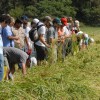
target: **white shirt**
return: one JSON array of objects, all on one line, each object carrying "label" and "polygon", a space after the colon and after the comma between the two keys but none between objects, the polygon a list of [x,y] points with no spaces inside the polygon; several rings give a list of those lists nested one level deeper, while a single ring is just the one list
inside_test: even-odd
[{"label": "white shirt", "polygon": [[[38,34],[40,35],[44,35],[43,36],[45,40],[46,27],[45,26],[41,26],[38,30]],[[40,40],[35,43],[36,45],[45,47],[45,46]],[[38,25],[38,26],[42,24],[44,24],[40,22]]]},{"label": "white shirt", "polygon": [[[33,42],[30,40],[29,35],[29,31],[32,29],[28,26],[24,29],[25,35],[28,39],[28,42],[31,49],[32,47]],[[27,44],[25,42],[25,50],[27,53],[28,49]]]},{"label": "white shirt", "polygon": [[70,33],[66,26],[63,27],[64,34],[69,36],[70,34]]},{"label": "white shirt", "polygon": [[23,30],[25,30],[25,34],[28,38],[29,36],[29,31],[32,29],[29,27],[27,27]]}]

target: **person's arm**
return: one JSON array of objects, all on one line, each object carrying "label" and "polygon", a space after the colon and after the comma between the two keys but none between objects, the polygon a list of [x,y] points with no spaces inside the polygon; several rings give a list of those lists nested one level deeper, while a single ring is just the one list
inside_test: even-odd
[{"label": "person's arm", "polygon": [[50,37],[50,43],[53,43],[53,38]]},{"label": "person's arm", "polygon": [[20,38],[16,36],[12,36],[13,34],[10,28],[9,29],[9,25],[8,27],[4,28],[4,33],[9,40],[18,40]]},{"label": "person's arm", "polygon": [[39,36],[39,40],[47,47],[51,47],[45,42],[43,35],[44,34],[40,34]]},{"label": "person's arm", "polygon": [[25,63],[22,63],[22,71],[23,75],[26,75],[26,67]]},{"label": "person's arm", "polygon": [[28,47],[28,51],[29,50],[31,49],[29,44],[27,36],[25,36],[25,41]]},{"label": "person's arm", "polygon": [[46,32],[46,30],[45,26],[42,26],[42,27],[38,29],[39,39],[46,47],[50,47],[46,42],[44,38],[44,36]]},{"label": "person's arm", "polygon": [[8,36],[8,39],[13,40],[18,40],[20,38],[16,36]]}]

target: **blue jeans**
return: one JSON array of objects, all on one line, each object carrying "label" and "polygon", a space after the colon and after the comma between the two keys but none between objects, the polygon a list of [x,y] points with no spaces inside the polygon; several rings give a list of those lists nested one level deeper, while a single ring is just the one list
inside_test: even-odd
[{"label": "blue jeans", "polygon": [[3,54],[0,54],[0,82],[3,78],[4,70],[4,59]]}]

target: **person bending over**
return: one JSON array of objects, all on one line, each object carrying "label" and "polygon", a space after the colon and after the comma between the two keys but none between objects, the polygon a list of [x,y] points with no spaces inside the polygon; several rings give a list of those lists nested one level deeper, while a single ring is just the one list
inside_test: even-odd
[{"label": "person bending over", "polygon": [[28,56],[29,58],[28,54],[21,50],[13,47],[3,47],[3,50],[4,54],[7,58],[9,65],[9,69],[10,69],[9,73],[14,74],[15,70],[15,64],[17,64],[21,63],[22,65],[22,72],[25,76],[26,72],[26,63],[28,60]]}]

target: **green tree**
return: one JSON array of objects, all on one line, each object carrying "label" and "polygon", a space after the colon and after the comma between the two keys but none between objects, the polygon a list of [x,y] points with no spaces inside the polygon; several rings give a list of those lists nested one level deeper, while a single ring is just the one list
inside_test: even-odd
[{"label": "green tree", "polygon": [[91,25],[91,24],[94,25],[100,25],[100,0],[72,0],[73,2],[73,6],[76,7],[77,11],[76,17],[82,21],[87,23]]},{"label": "green tree", "polygon": [[21,17],[22,16],[24,12],[23,7],[16,7],[15,9],[11,9],[9,13],[10,15],[16,18]]},{"label": "green tree", "polygon": [[72,1],[71,3],[71,0],[61,0],[63,1],[55,0],[44,0],[40,1],[40,2],[36,4],[36,8],[38,9],[37,15],[40,17],[44,17],[46,15],[59,16],[57,17],[68,16],[75,16],[76,13],[75,10],[71,5]]}]

